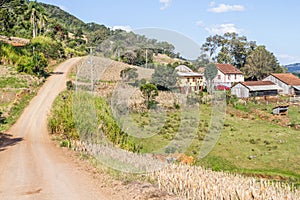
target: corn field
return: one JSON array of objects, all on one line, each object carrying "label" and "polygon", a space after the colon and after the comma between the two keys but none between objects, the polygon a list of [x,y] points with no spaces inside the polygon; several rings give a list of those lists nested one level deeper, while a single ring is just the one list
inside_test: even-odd
[{"label": "corn field", "polygon": [[210,170],[205,170],[200,167],[184,165],[175,165],[173,164],[161,170],[155,172],[150,175],[157,180],[160,189],[173,193],[186,199],[201,200],[213,200],[217,199],[232,200],[247,200],[251,199],[256,200],[293,200],[300,199],[300,191],[290,185],[278,182],[274,182],[267,180],[251,178],[239,175],[235,175],[223,172],[214,172]]}]

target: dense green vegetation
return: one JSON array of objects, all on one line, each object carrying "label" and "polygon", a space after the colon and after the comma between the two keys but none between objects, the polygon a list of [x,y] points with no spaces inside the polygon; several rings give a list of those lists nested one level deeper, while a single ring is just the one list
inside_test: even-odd
[{"label": "dense green vegetation", "polygon": [[163,53],[176,58],[180,55],[174,53],[175,47],[167,42],[160,42],[154,39],[149,39],[144,36],[136,34],[132,32],[126,32],[122,30],[111,30],[110,28],[94,23],[86,23],[55,6],[28,0],[18,0],[6,1],[1,1],[0,20],[0,35],[11,37],[17,37],[31,39],[30,43],[23,47],[13,47],[7,44],[0,44],[1,60],[2,64],[10,64],[15,65],[20,72],[45,76],[47,71],[47,66],[49,61],[61,59],[74,56],[82,56],[88,54],[90,45],[95,48],[94,52],[116,60],[122,61],[130,64],[149,67],[153,67],[153,53]]},{"label": "dense green vegetation", "polygon": [[[134,144],[131,138],[122,130],[114,119],[112,112],[105,99],[91,95],[91,94],[75,92],[70,90],[63,92],[55,99],[48,125],[51,134],[59,134],[64,141],[62,142],[76,140],[80,139],[85,142],[91,142],[96,144],[101,142],[101,134],[105,134],[106,138],[115,145],[121,148],[135,152],[139,152],[139,146]],[[91,117],[94,113],[96,117]],[[88,119],[93,119],[96,121],[90,120],[85,120]]]}]

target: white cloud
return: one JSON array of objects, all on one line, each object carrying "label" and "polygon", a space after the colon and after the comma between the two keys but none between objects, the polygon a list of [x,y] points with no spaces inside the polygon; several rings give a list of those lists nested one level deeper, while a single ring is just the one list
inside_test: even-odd
[{"label": "white cloud", "polygon": [[211,2],[210,2],[209,6],[211,7],[215,6],[216,3],[213,1]]},{"label": "white cloud", "polygon": [[196,22],[196,26],[201,27],[205,26],[204,25],[204,22],[200,20]]},{"label": "white cloud", "polygon": [[216,25],[209,27],[205,28],[206,32],[207,31],[211,34],[217,34],[222,35],[228,32],[231,33],[238,33],[238,34],[242,32],[242,29],[240,29],[236,28],[234,24],[219,24],[221,25]]},{"label": "white cloud", "polygon": [[214,5],[214,2],[212,2],[211,4],[210,2],[210,6],[214,8],[211,8],[207,10],[210,12],[217,13],[221,13],[233,11],[244,11],[245,9],[245,7],[241,5],[232,5],[220,4],[216,7],[213,7]]},{"label": "white cloud", "polygon": [[126,31],[127,32],[131,32],[133,30],[131,26],[125,25],[127,26],[114,26],[113,25],[112,30],[116,30],[120,29]]},{"label": "white cloud", "polygon": [[159,1],[162,5],[160,9],[163,10],[164,10],[170,6],[171,2],[171,0],[159,0]]}]

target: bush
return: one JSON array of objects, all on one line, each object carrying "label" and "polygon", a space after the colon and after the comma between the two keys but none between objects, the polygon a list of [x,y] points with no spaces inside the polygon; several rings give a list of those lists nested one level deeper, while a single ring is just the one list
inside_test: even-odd
[{"label": "bush", "polygon": [[33,72],[34,64],[33,58],[29,56],[21,56],[18,61],[17,66],[17,71],[20,72],[24,72],[30,74],[34,73]]},{"label": "bush", "polygon": [[70,80],[66,82],[67,90],[74,90],[74,85],[72,81]]},{"label": "bush", "polygon": [[40,36],[33,39],[32,39],[31,43],[31,47],[35,49],[36,52],[43,53],[46,58],[50,58],[55,59],[64,57],[64,51],[61,43],[54,40],[49,37]]}]

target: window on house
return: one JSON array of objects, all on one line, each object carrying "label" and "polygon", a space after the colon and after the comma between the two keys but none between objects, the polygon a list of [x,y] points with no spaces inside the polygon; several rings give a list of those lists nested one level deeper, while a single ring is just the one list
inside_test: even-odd
[{"label": "window on house", "polygon": [[187,82],[190,82],[190,78],[187,78]]},{"label": "window on house", "polygon": [[193,78],[193,82],[195,82],[195,78]]},{"label": "window on house", "polygon": [[218,75],[218,79],[220,80],[221,79],[221,75]]},{"label": "window on house", "polygon": [[237,75],[235,73],[235,81],[237,79]]},{"label": "window on house", "polygon": [[232,79],[231,78],[229,74],[228,76],[228,80]]}]

